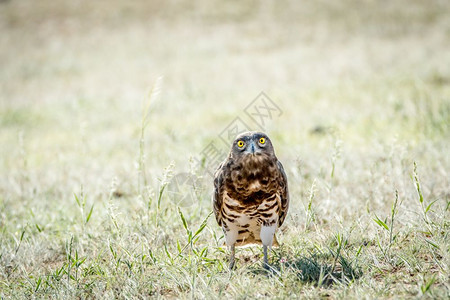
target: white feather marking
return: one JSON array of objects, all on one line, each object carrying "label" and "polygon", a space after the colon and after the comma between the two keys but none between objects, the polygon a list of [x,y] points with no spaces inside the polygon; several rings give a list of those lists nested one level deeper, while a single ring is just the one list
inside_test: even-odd
[{"label": "white feather marking", "polygon": [[235,244],[237,240],[238,236],[238,228],[233,224],[228,224],[229,228],[229,231],[225,231],[226,244],[229,246],[231,246]]},{"label": "white feather marking", "polygon": [[259,181],[255,181],[249,185],[248,188],[250,190],[259,190],[261,187],[261,185]]},{"label": "white feather marking", "polygon": [[227,192],[224,192],[224,196],[223,201],[227,203],[228,205],[233,206],[238,206],[240,203],[236,200],[228,196]]},{"label": "white feather marking", "polygon": [[277,226],[275,223],[274,225],[268,226],[261,226],[260,237],[263,245],[272,247],[273,239]]},{"label": "white feather marking", "polygon": [[[273,205],[275,201],[276,202],[280,202],[280,197],[278,194],[273,200],[269,201],[264,201],[259,205],[257,209],[259,210],[263,210]],[[279,208],[275,206],[274,209],[275,210],[276,210]]]}]

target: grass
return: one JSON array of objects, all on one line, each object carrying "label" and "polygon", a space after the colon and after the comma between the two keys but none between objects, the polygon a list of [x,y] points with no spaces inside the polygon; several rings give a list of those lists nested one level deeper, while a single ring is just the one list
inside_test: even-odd
[{"label": "grass", "polygon": [[[264,5],[258,2],[199,2],[151,1],[43,2],[32,4],[20,0],[0,2],[0,298],[319,298],[448,298],[450,294],[449,274],[450,180],[450,136],[449,5],[444,1],[396,1],[385,3],[367,1],[319,2],[278,1]],[[274,248],[268,259],[275,271],[268,277],[262,269],[262,248],[254,247],[237,249],[237,269],[230,273],[223,236],[211,213],[212,178],[205,172],[202,152],[211,141],[224,152],[229,151],[218,136],[236,116],[256,129],[243,110],[263,90],[283,111],[281,116],[273,118],[266,129],[288,176],[292,204],[285,225],[278,231],[279,248]]]}]

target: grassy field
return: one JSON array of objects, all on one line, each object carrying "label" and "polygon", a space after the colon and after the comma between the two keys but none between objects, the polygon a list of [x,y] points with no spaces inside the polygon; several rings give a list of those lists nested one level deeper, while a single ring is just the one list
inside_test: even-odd
[{"label": "grassy field", "polygon": [[[0,298],[304,298],[378,299],[383,298],[450,298],[450,3],[446,1],[213,1],[50,1],[0,0]],[[222,134],[237,117],[251,129],[259,128],[245,110],[262,91],[281,109],[264,126],[287,173],[291,197],[290,214],[277,236],[282,246],[271,251],[269,261],[276,271],[269,277],[262,269],[262,247],[237,249],[237,270],[228,271],[228,254],[221,231],[212,215],[210,157],[205,151],[211,143],[219,149],[219,159],[225,158],[229,146],[221,140]]]}]

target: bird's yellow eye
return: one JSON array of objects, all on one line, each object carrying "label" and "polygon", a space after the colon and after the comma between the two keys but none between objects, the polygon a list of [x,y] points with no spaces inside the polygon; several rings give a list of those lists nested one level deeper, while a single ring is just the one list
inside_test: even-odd
[{"label": "bird's yellow eye", "polygon": [[259,143],[261,144],[265,144],[266,140],[266,139],[262,137],[262,138],[259,139]]},{"label": "bird's yellow eye", "polygon": [[241,148],[246,144],[241,140],[240,139],[237,143],[238,147]]}]

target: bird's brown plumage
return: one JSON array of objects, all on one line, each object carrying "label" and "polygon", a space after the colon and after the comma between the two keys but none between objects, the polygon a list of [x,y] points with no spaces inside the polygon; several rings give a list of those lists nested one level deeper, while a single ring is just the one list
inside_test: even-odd
[{"label": "bird's brown plumage", "polygon": [[[265,134],[258,132],[247,132],[237,137],[227,158],[218,168],[215,173],[214,184],[215,189],[214,198],[214,211],[217,222],[223,228],[228,246],[251,244],[263,244],[261,230],[262,226],[273,227],[274,231],[283,224],[288,210],[289,202],[287,179],[282,165],[276,157],[270,140]],[[239,141],[243,141],[246,145],[252,145],[253,149],[241,149],[235,144]],[[276,237],[272,233],[273,241],[268,246],[277,245]],[[267,141],[263,144],[258,144],[262,137]]]}]

